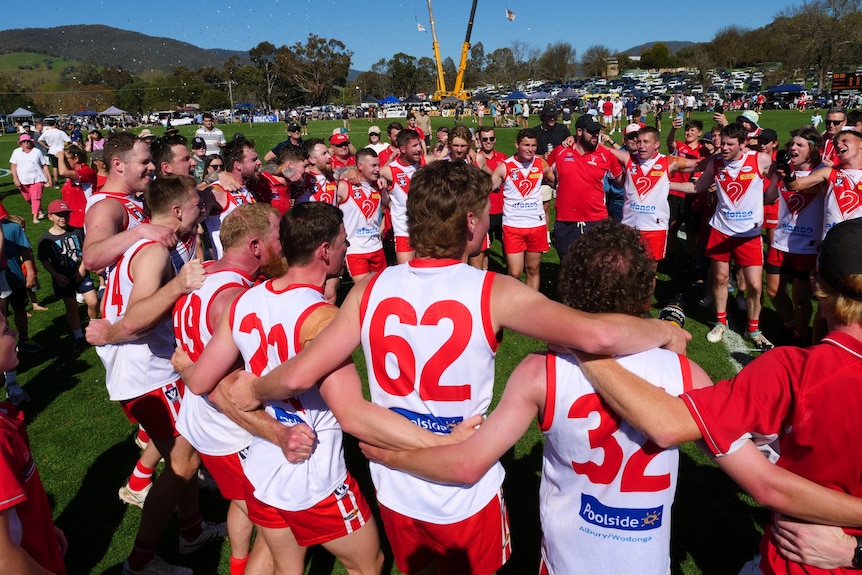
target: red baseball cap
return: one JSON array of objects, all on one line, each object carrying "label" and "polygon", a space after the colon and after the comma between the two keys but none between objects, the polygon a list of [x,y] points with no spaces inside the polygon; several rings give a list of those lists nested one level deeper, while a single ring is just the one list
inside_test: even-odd
[{"label": "red baseball cap", "polygon": [[54,214],[66,212],[71,212],[72,210],[68,204],[64,201],[59,199],[51,202],[48,207],[48,214]]},{"label": "red baseball cap", "polygon": [[340,134],[335,134],[329,137],[329,141],[331,145],[336,146],[341,145],[339,144],[349,143],[349,137],[345,134],[338,133]]}]

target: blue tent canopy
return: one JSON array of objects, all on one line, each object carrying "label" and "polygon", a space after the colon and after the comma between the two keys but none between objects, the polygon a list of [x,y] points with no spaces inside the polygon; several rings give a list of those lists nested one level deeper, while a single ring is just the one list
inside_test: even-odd
[{"label": "blue tent canopy", "polygon": [[503,98],[502,99],[507,101],[512,100],[523,100],[527,99],[527,95],[517,89],[511,93]]},{"label": "blue tent canopy", "polygon": [[86,117],[94,117],[98,115],[98,112],[97,112],[93,110],[86,109],[88,110],[84,110],[74,113],[73,116]]},{"label": "blue tent canopy", "polygon": [[385,98],[377,103],[382,104],[395,104],[400,102],[400,100],[396,97],[391,94]]},{"label": "blue tent canopy", "polygon": [[803,92],[807,91],[807,87],[797,84],[782,84],[771,88],[766,91],[769,93],[777,93],[786,92],[788,93]]},{"label": "blue tent canopy", "polygon": [[247,102],[242,102],[244,103],[239,103],[234,106],[234,109],[241,110],[250,110],[255,108],[256,107],[253,103]]}]

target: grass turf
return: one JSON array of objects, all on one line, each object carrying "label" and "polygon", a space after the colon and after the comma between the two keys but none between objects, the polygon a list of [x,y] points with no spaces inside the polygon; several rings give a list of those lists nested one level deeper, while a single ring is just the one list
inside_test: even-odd
[{"label": "grass turf", "polygon": [[[30,336],[46,348],[41,353],[20,355],[19,380],[34,400],[25,406],[34,454],[53,507],[57,524],[65,530],[71,546],[65,560],[70,574],[118,573],[131,547],[141,511],[123,504],[115,496],[139,454],[133,442],[133,429],[116,404],[108,401],[104,383],[104,369],[91,347],[79,355],[72,352],[72,339],[65,322],[62,302],[54,298],[48,273],[37,263],[41,279],[40,301],[51,309],[47,312],[31,311]],[[769,514],[744,494],[691,444],[684,446],[676,502],[674,506],[672,556],[674,572],[688,575],[732,572],[757,552],[757,542]],[[512,526],[514,554],[501,573],[534,573],[539,559],[538,488],[541,470],[541,433],[534,426],[502,460],[508,472],[505,487]],[[701,294],[689,277],[659,274],[652,311],[654,315],[671,296],[682,291],[686,298],[687,329],[694,334],[688,353],[716,380],[735,373],[724,347],[704,341],[713,317],[695,304]],[[176,545],[177,524],[172,523],[158,551],[165,559],[193,567],[197,573],[228,573],[228,545],[213,545],[189,558],[179,558]],[[543,348],[540,342],[507,331],[496,359],[496,404],[509,373],[528,352]],[[238,131],[255,140],[261,155],[285,138],[284,124],[221,125],[228,138]],[[787,132],[808,121],[809,115],[786,111],[768,111],[761,116],[761,124],[776,129],[782,142],[788,140]],[[349,468],[357,475],[369,500],[374,499],[366,464],[350,437],[344,443]],[[8,176],[0,177],[0,195],[7,210],[29,219],[29,209]],[[321,549],[310,550],[307,574],[345,573],[342,567]],[[559,262],[553,249],[542,258],[542,292],[554,298]],[[222,521],[227,506],[213,494],[201,491],[201,509],[206,518]],[[497,150],[513,152],[516,129],[497,129]],[[350,135],[357,146],[365,144],[369,120],[352,119]],[[327,137],[341,121],[320,121],[309,124],[310,137]],[[781,326],[767,302],[760,322],[769,337]],[[0,156],[5,163],[18,139],[8,134],[0,138]],[[50,224],[46,221],[26,226],[33,246]],[[491,268],[502,272],[501,247],[497,241],[492,248]],[[59,189],[48,189],[42,205],[59,197]],[[388,551],[384,572],[397,573]],[[432,118],[433,125],[453,125],[453,119]],[[712,125],[710,114],[695,114],[708,127]],[[183,126],[179,131],[190,138],[195,127]],[[732,311],[740,325],[744,324],[744,313]],[[361,374],[365,371],[360,353],[355,357]],[[375,120],[383,130],[390,120]]]}]

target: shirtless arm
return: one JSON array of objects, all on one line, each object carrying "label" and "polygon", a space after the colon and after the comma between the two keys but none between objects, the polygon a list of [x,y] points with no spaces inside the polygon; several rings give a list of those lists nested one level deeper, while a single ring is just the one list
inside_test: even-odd
[{"label": "shirtless arm", "polygon": [[146,238],[156,241],[166,248],[173,248],[177,242],[177,237],[173,230],[163,226],[148,224],[141,224],[128,230],[122,231],[127,218],[124,207],[120,202],[106,199],[98,202],[87,209],[85,216],[85,226],[87,230],[85,237],[83,249],[84,262],[87,269],[100,270],[115,263],[129,247],[139,240]]},{"label": "shirtless arm", "polygon": [[39,565],[33,557],[13,541],[13,532],[18,530],[13,525],[17,523],[21,526],[13,508],[0,511],[0,572],[18,575],[51,575],[51,572]]},{"label": "shirtless arm", "polygon": [[822,167],[811,172],[809,175],[797,177],[789,181],[785,181],[785,185],[788,190],[803,190],[825,184],[829,181],[829,177],[833,168],[829,167]]},{"label": "shirtless arm", "polygon": [[108,320],[93,320],[87,330],[87,340],[94,345],[101,345],[109,343],[119,343],[136,339],[169,315],[177,299],[202,285],[205,273],[199,260],[188,262],[175,277],[171,278],[172,272],[171,263],[166,249],[159,245],[148,245],[136,253],[130,264],[130,273],[135,281],[122,318],[112,325]]},{"label": "shirtless arm", "polygon": [[499,404],[475,434],[460,444],[405,451],[394,451],[361,444],[362,451],[370,460],[379,462],[389,467],[403,470],[417,476],[441,483],[472,484],[479,480],[522,436],[538,413],[544,409],[546,384],[545,354],[530,354],[522,361],[511,374]]},{"label": "shirtless arm", "polygon": [[666,347],[678,353],[684,353],[686,342],[692,337],[686,332],[661,320],[647,320],[619,314],[592,314],[579,311],[549,299],[511,277],[497,274],[494,280],[491,297],[491,319],[495,332],[504,327],[549,343],[581,349],[590,353],[617,354],[631,353],[657,347]]}]

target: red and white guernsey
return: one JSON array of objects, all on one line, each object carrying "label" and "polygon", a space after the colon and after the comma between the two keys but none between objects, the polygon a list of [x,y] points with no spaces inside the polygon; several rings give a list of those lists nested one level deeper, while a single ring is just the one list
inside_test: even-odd
[{"label": "red and white guernsey", "polygon": [[829,184],[824,201],[823,238],[832,226],[843,221],[862,217],[862,170],[852,169],[833,169],[829,179]]},{"label": "red and white guernsey", "polygon": [[87,212],[95,203],[107,199],[113,199],[119,201],[123,206],[127,215],[127,223],[125,228],[120,231],[125,231],[134,227],[140,224],[149,222],[149,218],[144,211],[143,203],[134,196],[111,192],[97,191],[87,196],[86,207]]},{"label": "red and white guernsey", "polygon": [[622,212],[622,223],[642,231],[664,231],[668,229],[670,213],[668,201],[668,196],[670,189],[670,181],[668,175],[669,158],[663,154],[660,154],[641,163],[636,163],[630,158],[626,165],[626,174],[624,186],[625,197]]},{"label": "red and white guernsey", "polygon": [[[671,505],[674,499],[678,468],[678,449],[662,450],[609,409],[583,374],[573,356],[548,353],[547,358],[547,392],[544,416],[538,424],[546,437],[540,493],[540,510],[543,536],[542,555],[550,575],[566,575],[574,573],[636,573],[666,575],[670,572]],[[691,388],[690,367],[686,359],[666,350],[653,350],[617,358],[625,368],[676,396]]]},{"label": "red and white guernsey", "polygon": [[512,156],[505,161],[506,175],[503,186],[503,225],[518,228],[535,228],[545,224],[545,217],[540,189],[543,177],[543,160],[536,155],[527,166]]},{"label": "red and white guernsey", "polygon": [[411,180],[416,170],[420,166],[417,164],[403,165],[397,160],[390,164],[392,176],[392,186],[389,192],[390,196],[390,211],[394,235],[400,237],[409,237],[407,225],[407,212],[406,205],[407,197]]},{"label": "red and white guernsey", "polygon": [[[818,245],[822,235],[824,199],[819,186],[805,190],[790,191],[786,189],[783,182],[779,182],[778,215],[778,224],[775,230],[771,245],[776,249],[787,253],[798,254],[816,254]],[[793,173],[798,177],[803,177],[810,174],[811,170],[797,170]]]},{"label": "red and white guernsey", "polygon": [[[133,399],[178,380],[181,376],[173,370],[170,361],[175,346],[171,322],[167,320],[158,324],[138,339],[123,344],[97,346],[96,351],[106,368],[106,384],[110,399],[116,401]],[[143,247],[158,243],[145,239],[136,242],[126,250],[108,274],[106,291],[102,300],[102,318],[115,323],[123,317],[132,291],[134,280],[131,276],[130,267],[133,259]]]},{"label": "red and white guernsey", "polygon": [[306,172],[305,177],[305,191],[301,197],[297,202],[300,203],[311,201],[327,203],[331,205],[336,205],[337,201],[337,185],[336,181],[321,173],[310,172]]},{"label": "red and white guernsey", "polygon": [[[292,399],[268,401],[264,410],[285,426],[291,426],[305,422],[316,434],[315,448],[308,460],[297,464],[288,462],[279,447],[259,437],[253,437],[244,468],[247,477],[255,489],[254,496],[270,506],[289,511],[298,511],[310,508],[328,496],[345,481],[347,473],[342,450],[342,429],[321,396],[318,387],[313,387]],[[260,376],[299,353],[301,324],[315,309],[326,304],[320,287],[293,284],[282,291],[274,290],[272,280],[248,290],[237,299],[231,309],[230,322],[233,339],[245,360],[245,370]]]},{"label": "red and white guernsey", "polygon": [[[361,341],[367,364],[371,401],[400,414],[418,426],[443,435],[468,416],[486,413],[493,394],[495,352],[498,344],[490,319],[490,294],[495,274],[477,270],[456,260],[415,259],[406,264],[388,268],[372,279],[365,289],[360,309]],[[446,485],[430,482],[372,462],[371,473],[380,503],[403,515],[438,524],[450,524],[471,516],[483,508],[498,492],[504,477],[503,467],[498,462],[474,485]]]},{"label": "red and white guernsey", "polygon": [[205,227],[210,238],[214,253],[215,259],[220,259],[223,255],[223,248],[220,239],[220,228],[223,221],[229,213],[231,213],[238,205],[256,203],[256,200],[249,190],[244,186],[234,191],[229,191],[219,186],[227,196],[227,202],[225,206],[219,206],[217,203],[212,209],[219,209],[218,213],[208,215],[204,220]]},{"label": "red and white guernsey", "polygon": [[739,159],[726,163],[723,158],[717,157],[714,161],[714,172],[718,205],[709,223],[712,228],[727,235],[741,237],[754,237],[760,235],[763,218],[764,182],[758,163],[758,152],[747,152]]},{"label": "red and white guernsey", "polygon": [[382,249],[382,242],[380,236],[380,228],[382,221],[381,194],[372,184],[364,182],[359,185],[350,185],[346,199],[338,205],[344,216],[344,225],[349,243],[346,254],[363,254],[372,253]]},{"label": "red and white guernsey", "polygon": [[[208,271],[202,287],[180,298],[175,305],[173,315],[173,327],[177,345],[186,352],[193,361],[197,361],[211,337],[215,326],[211,325],[209,319],[210,306],[214,298],[225,289],[237,288],[248,289],[253,285],[254,279],[239,271],[227,269],[212,273]],[[235,423],[210,402],[208,395],[199,396],[186,388],[176,426],[181,435],[187,439],[197,451],[207,455],[216,456],[230,455],[248,447],[252,437],[250,433]],[[208,262],[205,267],[209,267],[214,262]]]}]

